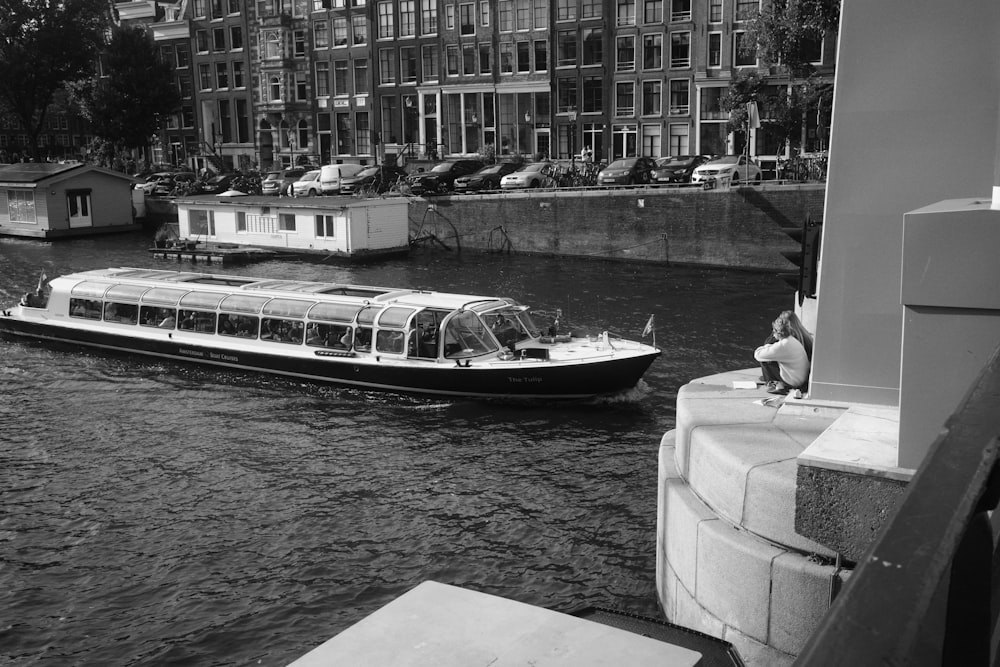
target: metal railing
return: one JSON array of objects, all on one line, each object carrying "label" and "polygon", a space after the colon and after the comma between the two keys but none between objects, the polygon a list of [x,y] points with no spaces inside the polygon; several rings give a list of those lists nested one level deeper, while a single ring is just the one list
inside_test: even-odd
[{"label": "metal railing", "polygon": [[795,663],[804,667],[855,667],[861,665],[942,665],[983,666],[996,664],[995,656],[998,586],[992,575],[997,570],[996,532],[989,517],[1000,499],[1000,473],[997,465],[1000,449],[1000,352],[998,348],[945,427],[907,488],[900,503]]}]

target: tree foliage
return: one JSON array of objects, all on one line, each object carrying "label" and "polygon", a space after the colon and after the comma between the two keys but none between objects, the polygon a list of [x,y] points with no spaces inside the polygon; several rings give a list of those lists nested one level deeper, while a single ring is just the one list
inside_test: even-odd
[{"label": "tree foliage", "polygon": [[29,136],[30,150],[36,160],[40,158],[37,142],[55,93],[69,81],[80,78],[92,69],[109,20],[106,0],[0,0],[0,106],[19,120]]},{"label": "tree foliage", "polygon": [[781,64],[795,76],[807,76],[813,69],[806,56],[806,47],[811,43],[823,39],[824,35],[838,29],[839,23],[841,0],[773,0],[748,23],[746,33],[747,43],[756,45],[758,57],[765,65]]},{"label": "tree foliage", "polygon": [[71,84],[72,95],[84,117],[90,121],[95,135],[121,148],[146,147],[159,126],[159,115],[175,112],[180,107],[180,98],[174,80],[171,65],[160,61],[154,44],[142,26],[115,26],[102,55],[103,77],[93,77]]}]

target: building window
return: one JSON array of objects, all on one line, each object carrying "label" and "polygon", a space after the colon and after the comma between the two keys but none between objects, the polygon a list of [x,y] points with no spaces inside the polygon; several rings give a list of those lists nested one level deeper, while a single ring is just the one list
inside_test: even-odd
[{"label": "building window", "polygon": [[479,4],[480,8],[479,15],[480,25],[487,28],[490,24],[490,9],[488,0],[481,0]]},{"label": "building window", "polygon": [[399,12],[400,18],[399,35],[402,37],[410,37],[416,35],[416,27],[415,4],[413,0],[401,0],[399,3]]},{"label": "building window", "polygon": [[500,70],[501,74],[512,74],[514,70],[514,59],[513,44],[508,42],[500,43]]},{"label": "building window", "polygon": [[499,23],[498,27],[500,32],[513,32],[513,0],[500,0],[498,4],[498,9]]},{"label": "building window", "polygon": [[757,58],[756,45],[746,38],[746,33],[740,31],[734,32],[733,55],[733,64],[737,67],[757,66]]},{"label": "building window", "polygon": [[459,46],[453,44],[446,47],[446,76],[458,76],[459,72]]},{"label": "building window", "polygon": [[479,46],[479,58],[480,74],[490,74],[492,71],[492,56],[491,47],[489,43],[481,43]]},{"label": "building window", "polygon": [[222,89],[228,89],[229,85],[228,70],[228,62],[216,62],[216,76],[217,88]]},{"label": "building window", "polygon": [[623,36],[617,38],[616,47],[616,71],[622,72],[635,70],[635,40],[634,36]]},{"label": "building window", "polygon": [[7,196],[8,215],[11,222],[30,223],[37,223],[34,196],[34,191],[8,190]]},{"label": "building window", "polygon": [[244,45],[243,46],[242,26],[232,26],[230,29],[230,46],[231,50],[242,50]]},{"label": "building window", "polygon": [[269,101],[274,102],[278,102],[282,100],[281,89],[281,83],[280,78],[276,75],[274,75],[269,78]]},{"label": "building window", "polygon": [[617,7],[616,21],[618,26],[630,26],[635,25],[636,0],[618,0]]},{"label": "building window", "polygon": [[445,26],[447,30],[455,30],[455,7],[452,3],[445,6]]},{"label": "building window", "polygon": [[437,2],[423,2],[421,5],[421,35],[432,35],[437,34]]},{"label": "building window", "polygon": [[671,124],[669,127],[669,146],[668,150],[670,155],[686,155],[690,154],[689,141],[689,126],[686,124]]},{"label": "building window", "polygon": [[300,119],[297,125],[297,141],[299,149],[306,149],[309,144],[310,134],[308,121],[304,119]]},{"label": "building window", "polygon": [[222,52],[226,50],[225,39],[225,30],[222,28],[213,29],[212,36],[213,34],[213,50],[217,52]]},{"label": "building window", "polygon": [[209,51],[208,33],[204,30],[196,30],[196,48],[198,53],[208,53]]},{"label": "building window", "polygon": [[723,0],[709,0],[709,21],[712,23],[721,23],[723,19]]},{"label": "building window", "polygon": [[516,30],[529,30],[531,27],[531,23],[530,0],[518,0],[515,6],[515,12]]},{"label": "building window", "polygon": [[643,0],[644,10],[644,14],[643,19],[645,24],[662,23],[663,21],[663,0]]},{"label": "building window", "polygon": [[521,73],[531,72],[530,61],[530,44],[526,41],[518,41],[516,44],[516,59],[517,71]]},{"label": "building window", "polygon": [[189,49],[187,44],[178,44],[175,51],[176,63],[176,67],[180,69],[187,68],[190,63],[190,58]]},{"label": "building window", "polygon": [[677,68],[690,67],[691,63],[690,50],[690,32],[680,32],[676,33],[671,33],[670,67]]},{"label": "building window", "polygon": [[708,67],[715,68],[721,67],[722,63],[721,53],[722,33],[716,32],[708,33],[708,44],[707,63]]},{"label": "building window", "polygon": [[233,87],[238,89],[246,87],[245,80],[244,61],[233,61]]},{"label": "building window", "polygon": [[669,84],[670,88],[669,115],[688,115],[690,112],[690,81],[686,79],[672,79]]},{"label": "building window", "polygon": [[472,3],[464,3],[459,5],[459,22],[461,35],[475,35],[475,5]]},{"label": "building window", "polygon": [[535,72],[544,72],[548,70],[548,55],[547,51],[548,47],[548,40],[534,40]]},{"label": "building window", "polygon": [[304,57],[306,52],[306,35],[304,30],[297,30],[293,32],[294,55],[297,57]]},{"label": "building window", "polygon": [[330,95],[330,63],[325,61],[315,63],[315,75],[316,95],[319,97],[326,97]]},{"label": "building window", "polygon": [[334,95],[339,96],[345,96],[349,94],[348,79],[348,62],[345,60],[339,60],[334,62]]},{"label": "building window", "polygon": [[568,21],[576,19],[577,0],[557,0],[556,9],[556,17],[557,21]]},{"label": "building window", "polygon": [[662,111],[662,81],[653,80],[651,81],[643,81],[642,86],[642,115],[646,116],[661,115]]},{"label": "building window", "polygon": [[578,107],[577,84],[576,79],[559,79],[557,83],[558,103],[558,112],[563,113],[576,111]]},{"label": "building window", "polygon": [[210,65],[207,63],[203,63],[199,65],[199,82],[200,90],[211,90],[212,87]]},{"label": "building window", "polygon": [[634,116],[635,112],[634,91],[634,84],[630,82],[616,83],[616,102],[615,115],[618,117],[629,117]]},{"label": "building window", "polygon": [[599,75],[594,77],[584,77],[583,82],[583,112],[588,113],[597,113],[603,111],[603,81]]},{"label": "building window", "polygon": [[534,0],[534,18],[533,27],[537,30],[546,30],[548,27],[548,21],[549,3],[545,0]]},{"label": "building window", "polygon": [[400,62],[400,77],[402,83],[417,83],[417,66],[416,49],[412,47],[400,48],[399,54]]},{"label": "building window", "polygon": [[379,62],[380,66],[379,79],[381,85],[394,85],[396,82],[395,59],[395,49],[379,49]]},{"label": "building window", "polygon": [[599,0],[581,0],[581,19],[598,18],[601,16],[601,8],[602,2]]},{"label": "building window", "polygon": [[262,35],[264,55],[265,59],[277,59],[281,57],[281,38],[280,31],[276,30],[266,30]]},{"label": "building window", "polygon": [[747,21],[755,18],[759,10],[759,0],[736,0],[736,21]]},{"label": "building window", "polygon": [[313,26],[314,36],[314,48],[319,49],[324,49],[330,47],[330,39],[329,24],[325,21],[316,21]]},{"label": "building window", "polygon": [[355,140],[358,154],[365,155],[372,154],[371,143],[371,135],[369,121],[369,114],[366,112],[358,112],[356,115],[356,133]]},{"label": "building window", "polygon": [[378,18],[378,39],[390,39],[395,37],[393,19],[393,6],[391,2],[379,2],[377,6]]},{"label": "building window", "polygon": [[307,83],[306,72],[295,72],[295,81],[296,101],[308,101],[308,87]]},{"label": "building window", "polygon": [[362,58],[354,59],[354,90],[355,94],[368,94],[368,68],[367,59]]},{"label": "building window", "polygon": [[577,64],[577,42],[575,30],[558,31],[558,55],[557,66],[572,66]]},{"label": "building window", "polygon": [[599,65],[603,63],[603,30],[587,28],[582,31],[583,43],[583,65]]},{"label": "building window", "polygon": [[671,0],[671,6],[670,21],[690,21],[692,18],[692,7],[691,0]]},{"label": "building window", "polygon": [[641,155],[652,156],[656,156],[660,155],[660,126],[657,124],[646,124],[641,127]]},{"label": "building window", "polygon": [[643,34],[643,70],[654,70],[662,68],[662,41],[663,35],[659,33]]},{"label": "building window", "polygon": [[462,47],[463,75],[474,75],[476,71],[475,54],[476,56],[476,45],[471,43],[461,45]]},{"label": "building window", "polygon": [[333,45],[336,47],[348,46],[348,28],[347,19],[343,17],[338,17],[333,19]]},{"label": "building window", "polygon": [[354,14],[352,18],[353,44],[356,45],[362,45],[367,43],[367,20],[365,15],[359,14]]},{"label": "building window", "polygon": [[439,50],[437,46],[432,45],[430,46],[421,46],[421,52],[422,74],[423,81],[435,81],[439,79]]}]

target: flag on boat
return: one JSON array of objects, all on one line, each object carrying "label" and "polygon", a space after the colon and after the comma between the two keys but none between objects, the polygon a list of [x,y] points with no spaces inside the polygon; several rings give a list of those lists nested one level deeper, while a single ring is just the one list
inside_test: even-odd
[{"label": "flag on boat", "polygon": [[36,291],[40,292],[43,288],[48,279],[45,270],[43,269],[40,275]]},{"label": "flag on boat", "polygon": [[654,315],[651,314],[648,320],[642,333],[642,337],[648,336],[653,332],[654,324]]}]

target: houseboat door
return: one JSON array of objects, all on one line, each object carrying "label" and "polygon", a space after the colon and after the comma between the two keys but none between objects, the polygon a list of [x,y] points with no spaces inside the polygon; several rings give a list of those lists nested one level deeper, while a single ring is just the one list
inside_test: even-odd
[{"label": "houseboat door", "polygon": [[67,194],[70,228],[88,227],[92,226],[91,205],[91,194],[90,190],[69,190]]}]

